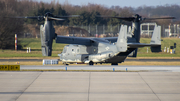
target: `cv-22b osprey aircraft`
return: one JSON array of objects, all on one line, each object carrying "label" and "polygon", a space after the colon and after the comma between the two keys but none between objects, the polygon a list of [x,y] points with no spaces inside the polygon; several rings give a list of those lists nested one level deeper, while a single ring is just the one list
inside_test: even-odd
[{"label": "cv-22b osprey aircraft", "polygon": [[[161,27],[159,26],[155,26],[151,40],[150,44],[140,43],[140,25],[141,21],[147,20],[162,19],[174,19],[174,17],[153,18],[143,18],[137,14],[133,17],[110,17],[111,18],[115,18],[132,22],[132,26],[133,34],[131,37],[127,37],[128,29],[127,30],[127,25],[121,25],[121,26],[118,37],[95,38],[74,37],[62,36],[55,34],[55,29],[54,29],[52,21],[55,20],[63,20],[63,18],[70,17],[74,17],[72,16],[60,17],[52,15],[51,13],[47,13],[45,16],[29,17],[19,17],[22,18],[28,18],[32,19],[45,20],[44,25],[41,25],[40,28],[41,41],[42,51],[43,56],[51,56],[52,50],[52,45],[53,39],[55,39],[57,44],[58,43],[70,44],[65,46],[61,54],[57,55],[60,56],[60,60],[65,64],[67,65],[71,63],[86,63],[90,65],[94,65],[94,63],[111,63],[111,65],[118,65],[118,63],[124,62],[124,61],[130,53],[132,57],[136,57],[138,48],[147,46],[151,47],[151,51],[154,52],[161,52],[161,34],[160,36]],[[100,16],[103,17],[108,17],[110,16]]]}]

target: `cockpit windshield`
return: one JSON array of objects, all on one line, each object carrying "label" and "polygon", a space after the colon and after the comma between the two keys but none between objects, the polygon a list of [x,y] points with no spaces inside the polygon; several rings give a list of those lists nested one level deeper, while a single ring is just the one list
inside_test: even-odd
[{"label": "cockpit windshield", "polygon": [[62,53],[66,53],[69,46],[68,44],[67,46],[65,46],[62,52]]}]

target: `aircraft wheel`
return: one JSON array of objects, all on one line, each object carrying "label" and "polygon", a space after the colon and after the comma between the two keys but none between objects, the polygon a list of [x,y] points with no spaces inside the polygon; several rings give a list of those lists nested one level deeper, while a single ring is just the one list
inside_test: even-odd
[{"label": "aircraft wheel", "polygon": [[118,63],[111,63],[111,65],[118,65]]},{"label": "aircraft wheel", "polygon": [[69,64],[64,62],[63,64],[65,65],[69,65]]},{"label": "aircraft wheel", "polygon": [[89,65],[94,65],[93,61],[91,61],[90,60]]}]

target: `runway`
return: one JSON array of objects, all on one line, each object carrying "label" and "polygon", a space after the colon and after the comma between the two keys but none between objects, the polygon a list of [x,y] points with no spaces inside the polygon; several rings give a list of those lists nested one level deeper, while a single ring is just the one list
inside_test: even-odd
[{"label": "runway", "polygon": [[103,71],[107,70],[108,71],[114,71],[112,70],[117,71],[155,71],[153,72],[157,71],[158,73],[158,71],[173,72],[180,72],[180,66],[125,66],[121,65],[117,66],[113,66],[99,65],[90,66],[88,65],[77,65],[73,66],[57,65],[56,66],[50,65],[44,65],[34,66],[28,65],[30,66],[26,65],[21,65],[20,68],[22,70],[68,70],[66,71],[71,70],[91,70],[89,71],[93,70],[98,71],[98,70],[100,71],[104,70]]},{"label": "runway", "polygon": [[0,97],[1,101],[180,101],[180,72],[72,72],[64,71],[58,72],[60,71],[52,72],[24,72],[0,72]]}]

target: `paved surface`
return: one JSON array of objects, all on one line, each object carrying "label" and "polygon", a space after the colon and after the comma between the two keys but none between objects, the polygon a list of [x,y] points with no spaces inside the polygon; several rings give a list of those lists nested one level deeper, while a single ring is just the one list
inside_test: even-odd
[{"label": "paved surface", "polygon": [[118,71],[116,70],[123,71],[127,71],[125,70],[130,71],[159,71],[174,72],[180,72],[180,66],[123,66],[121,65],[117,66],[113,66],[97,65],[92,66],[86,65],[81,65],[77,66],[79,65],[73,66],[57,65],[56,66],[48,65],[42,66],[44,65],[34,66],[29,65],[31,66],[23,65],[21,65],[20,68],[22,70],[107,70],[114,71],[112,70]]},{"label": "paved surface", "polygon": [[[180,61],[180,59],[125,59],[125,61],[139,61],[148,62],[152,61],[159,62],[171,62]],[[16,62],[19,61],[17,62],[22,61],[39,61],[39,62],[43,60],[44,59],[0,59],[1,62],[7,62],[5,61],[10,62]]]},{"label": "paved surface", "polygon": [[0,100],[3,101],[180,101],[180,72],[0,72]]}]

